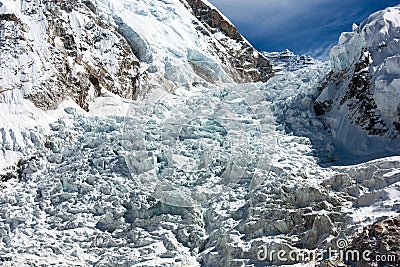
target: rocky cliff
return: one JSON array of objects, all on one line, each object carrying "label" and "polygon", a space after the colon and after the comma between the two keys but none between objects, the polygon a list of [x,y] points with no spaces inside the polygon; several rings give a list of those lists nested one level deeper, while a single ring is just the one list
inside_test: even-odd
[{"label": "rocky cliff", "polygon": [[331,63],[332,71],[323,85],[324,89],[314,105],[315,112],[323,118],[327,126],[333,130],[333,134],[338,144],[346,150],[362,155],[364,154],[395,153],[400,144],[399,138],[400,128],[400,70],[399,66],[400,58],[400,49],[399,40],[400,24],[398,19],[400,12],[400,7],[396,6],[373,14],[359,26],[353,25],[353,32],[342,33],[338,45],[331,50]]},{"label": "rocky cliff", "polygon": [[[237,30],[233,24],[214,7],[206,1],[198,0],[181,0],[181,2],[189,6],[192,12],[211,34],[215,35],[219,35],[222,37],[216,39],[227,49],[227,53],[232,56],[227,58],[221,53],[218,54],[221,61],[229,65],[233,66],[240,76],[235,79],[241,81],[243,80],[248,82],[261,81],[265,82],[273,75],[272,66],[268,60],[261,54],[256,51],[251,45]],[[236,72],[234,76],[237,76]]]}]

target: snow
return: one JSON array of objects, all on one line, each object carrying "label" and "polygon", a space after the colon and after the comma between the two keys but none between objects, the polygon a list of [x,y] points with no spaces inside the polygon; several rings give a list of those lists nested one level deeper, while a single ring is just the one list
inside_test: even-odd
[{"label": "snow", "polygon": [[130,104],[131,106],[131,102],[127,100],[113,94],[109,94],[108,96],[98,97],[93,101],[89,114],[100,117],[106,117],[110,115],[111,114],[127,114],[128,109]]},{"label": "snow", "polygon": [[399,73],[396,74],[399,76],[399,79],[393,79],[388,85],[386,80],[381,78],[375,82],[376,91],[375,95],[375,101],[379,110],[383,113],[384,116],[390,119],[397,119],[399,114],[398,113],[399,106],[400,104],[399,100],[400,96],[400,91],[397,89],[400,88],[400,78]]},{"label": "snow", "polygon": [[362,48],[367,48],[371,54],[373,61],[373,65],[376,67],[380,65],[389,58],[398,54],[400,44],[398,43],[400,22],[399,18],[400,8],[398,5],[397,7],[392,7],[382,11],[379,11],[373,14],[357,28],[354,28],[353,32],[343,32],[339,39],[339,44],[331,49],[331,62],[333,70],[343,70],[348,68],[359,59]]},{"label": "snow", "polygon": [[[17,21],[2,20],[1,39],[1,57],[0,90],[8,90],[0,95],[3,102],[17,101],[16,94],[32,99],[40,98],[42,103],[36,103],[47,109],[55,109],[64,98],[69,96],[77,98],[78,93],[90,86],[87,99],[81,99],[82,104],[93,99],[95,91],[89,80],[88,72],[99,80],[100,86],[117,91],[123,96],[132,98],[132,80],[137,74],[137,68],[134,63],[138,59],[124,50],[128,46],[119,35],[107,24],[96,24],[97,18],[81,5],[69,12],[58,7],[53,3],[42,3],[42,1],[8,1],[2,8],[2,12],[8,12],[17,16]],[[56,90],[63,86],[62,94]]]},{"label": "snow", "polygon": [[359,59],[362,48],[368,48],[373,60],[373,64],[375,67],[380,65],[388,58],[398,54],[400,44],[398,43],[400,22],[399,18],[400,6],[395,7],[391,7],[373,14],[364,22],[358,27],[354,28],[353,32],[348,32],[342,33],[339,39],[339,44],[331,49],[331,62],[333,70],[343,70],[348,68]]}]

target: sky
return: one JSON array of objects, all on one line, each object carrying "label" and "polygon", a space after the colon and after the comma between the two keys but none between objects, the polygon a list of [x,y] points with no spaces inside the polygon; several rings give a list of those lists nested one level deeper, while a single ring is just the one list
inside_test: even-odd
[{"label": "sky", "polygon": [[300,55],[309,55],[319,59],[329,59],[329,49],[337,43],[341,32],[347,31],[351,31],[353,23],[359,24],[372,13],[390,6],[394,6],[400,4],[400,0],[208,0],[213,4],[236,26],[241,34],[260,51],[281,51],[288,49]]}]

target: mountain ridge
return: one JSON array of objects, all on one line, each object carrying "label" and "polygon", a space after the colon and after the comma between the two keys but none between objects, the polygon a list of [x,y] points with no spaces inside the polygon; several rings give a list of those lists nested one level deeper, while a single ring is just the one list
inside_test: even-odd
[{"label": "mountain ridge", "polygon": [[374,13],[359,26],[355,26],[353,32],[343,33],[340,38],[338,45],[331,49],[331,61],[332,70],[324,84],[322,93],[315,102],[314,109],[318,115],[322,115],[328,127],[332,129],[334,137],[338,145],[348,149],[349,153],[364,154],[384,153],[393,154],[398,153],[397,149],[400,145],[399,134],[399,112],[400,105],[398,87],[400,72],[396,66],[399,59],[399,52],[400,48],[398,44],[400,26],[398,20],[400,13],[400,7],[396,6]]},{"label": "mountain ridge", "polygon": [[[364,73],[398,72],[394,59],[370,62],[371,54],[359,60],[369,46],[363,43],[358,30],[343,34],[339,46],[332,50],[332,62],[322,62],[288,52],[264,54],[271,59],[272,66],[261,58],[261,68],[257,69],[259,55],[207,1],[147,0],[39,1],[0,1],[0,14],[6,14],[0,22],[0,71],[0,87],[8,91],[0,93],[0,260],[7,266],[222,266],[269,266],[300,265],[343,266],[348,262],[337,257],[305,258],[300,255],[323,255],[345,243],[359,250],[397,238],[397,230],[373,241],[367,236],[393,224],[400,211],[400,157],[383,153],[380,158],[353,163],[346,156],[361,158],[354,143],[350,154],[338,150],[335,124],[346,123],[350,112],[341,109],[351,103],[359,110],[357,99],[360,90],[348,86],[353,78]],[[397,243],[385,245],[384,251],[398,255]],[[270,251],[301,256],[293,260],[280,257]],[[361,128],[352,135],[362,140],[369,134]],[[383,12],[373,15],[369,21],[381,21]],[[389,142],[386,135],[376,137],[382,143]],[[333,110],[341,110],[343,116],[334,117]],[[382,26],[367,23],[372,31]],[[393,45],[394,58],[399,53],[398,46]],[[373,63],[385,65],[382,69],[374,69]],[[395,105],[390,102],[388,113],[392,114]],[[396,26],[399,15],[389,20]],[[396,39],[384,34],[378,38]],[[376,75],[390,82],[387,75]],[[248,69],[237,71],[241,64]],[[326,110],[325,99],[332,108]],[[218,18],[210,23],[209,16]]]}]

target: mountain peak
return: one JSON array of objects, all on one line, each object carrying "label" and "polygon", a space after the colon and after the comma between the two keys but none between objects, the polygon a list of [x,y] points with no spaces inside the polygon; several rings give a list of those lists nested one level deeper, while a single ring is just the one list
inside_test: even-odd
[{"label": "mountain peak", "polygon": [[106,91],[131,99],[143,97],[162,83],[168,91],[177,86],[190,86],[192,81],[221,82],[240,82],[265,81],[274,74],[269,62],[246,41],[229,21],[207,2],[197,1],[162,1],[150,0],[130,2],[122,0],[114,1],[101,0],[87,1],[6,2],[0,9],[4,35],[2,48],[3,62],[20,69],[11,68],[3,75],[10,78],[0,80],[0,86],[4,90],[21,90],[21,96],[28,98],[41,108],[54,109],[63,98],[72,97],[84,109],[89,110],[89,102]]},{"label": "mountain peak", "polygon": [[398,90],[400,83],[400,57],[399,53],[400,49],[400,6],[396,6],[374,13],[367,19],[351,32],[342,33],[338,45],[331,49],[331,64],[332,70],[323,91],[317,100],[315,106],[317,113],[324,116],[325,120],[333,130],[337,143],[353,153],[365,154],[396,153],[399,146],[400,122],[400,95]]}]

